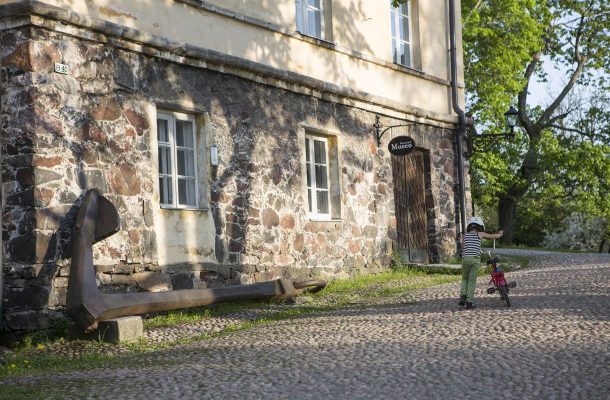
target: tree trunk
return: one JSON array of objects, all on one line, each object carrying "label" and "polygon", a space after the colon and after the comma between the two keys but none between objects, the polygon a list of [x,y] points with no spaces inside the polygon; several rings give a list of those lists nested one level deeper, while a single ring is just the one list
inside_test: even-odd
[{"label": "tree trunk", "polygon": [[502,196],[499,200],[498,211],[499,223],[500,229],[503,229],[504,233],[501,240],[503,244],[508,245],[513,245],[515,220],[517,204],[517,199],[513,197],[506,196]]},{"label": "tree trunk", "polygon": [[538,166],[538,162],[537,147],[539,139],[539,130],[530,135],[529,147],[521,165],[519,181],[508,188],[505,193],[499,195],[498,210],[498,214],[500,229],[505,230],[502,239],[502,243],[506,245],[512,245],[514,241],[514,232],[516,212],[518,203],[523,197],[531,185]]}]

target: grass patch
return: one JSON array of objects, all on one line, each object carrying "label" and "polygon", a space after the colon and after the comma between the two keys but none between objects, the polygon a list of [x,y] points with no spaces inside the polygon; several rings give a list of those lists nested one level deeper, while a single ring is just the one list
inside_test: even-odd
[{"label": "grass patch", "polygon": [[193,308],[185,309],[160,313],[152,317],[146,318],[146,315],[143,320],[144,329],[151,329],[163,327],[175,326],[181,324],[198,322],[203,319],[210,317],[211,311],[209,307],[195,307]]},{"label": "grass patch", "polygon": [[[246,310],[257,310],[261,313],[256,319],[243,321],[227,326],[219,332],[206,333],[196,337],[157,344],[150,343],[145,340],[117,345],[98,342],[69,342],[64,339],[49,340],[41,343],[28,339],[12,352],[4,355],[0,354],[0,377],[43,374],[77,370],[89,370],[102,367],[128,367],[132,365],[145,365],[147,361],[145,353],[155,351],[166,351],[173,347],[192,343],[249,329],[255,326],[311,314],[335,310],[351,303],[382,297],[391,297],[412,290],[458,281],[460,277],[456,271],[430,271],[406,266],[396,262],[394,268],[382,273],[366,275],[358,275],[348,279],[338,279],[331,281],[325,289],[315,294],[306,294],[312,300],[304,305],[295,305],[287,306],[283,302],[274,300],[255,300],[215,304],[210,306],[164,312],[145,318],[144,325],[147,330],[162,327],[193,323],[208,318],[218,317]],[[81,346],[76,357],[63,356],[52,349],[76,345]],[[169,365],[181,362],[169,356],[163,361]],[[6,389],[14,393],[16,398],[20,397],[19,389],[12,387]],[[116,355],[117,347],[122,352]]]},{"label": "grass patch", "polygon": [[406,291],[428,287],[457,281],[458,277],[453,273],[444,271],[436,272],[420,269],[416,267],[412,267],[400,266],[389,272],[361,276],[357,276],[351,279],[344,279],[331,281],[327,287],[323,291],[318,294],[321,299],[332,299],[334,303],[343,305],[355,297],[363,299],[368,299],[378,297],[385,297]]},{"label": "grass patch", "polygon": [[195,323],[202,320],[229,314],[241,311],[260,308],[271,305],[278,304],[276,300],[242,300],[244,301],[213,304],[209,306],[197,307],[179,310],[174,310],[152,314],[144,317],[143,321],[144,329],[150,329],[175,326],[182,324]]}]

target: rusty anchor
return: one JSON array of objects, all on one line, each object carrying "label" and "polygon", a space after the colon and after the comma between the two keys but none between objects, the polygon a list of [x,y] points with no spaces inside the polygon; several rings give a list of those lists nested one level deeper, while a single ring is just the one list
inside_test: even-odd
[{"label": "rusty anchor", "polygon": [[323,289],[326,285],[326,281],[314,279],[301,281],[282,279],[245,285],[237,285],[215,288],[174,290],[165,292],[146,292],[119,294],[105,294],[100,292],[97,287],[93,261],[93,244],[102,240],[119,231],[120,221],[118,213],[113,204],[96,189],[90,189],[86,194],[76,220],[73,236],[73,251],[68,286],[66,309],[77,323],[87,333],[97,328],[98,322],[119,317],[159,311],[207,305],[215,303],[248,299],[263,299],[292,297],[303,293],[306,288],[315,291]]}]

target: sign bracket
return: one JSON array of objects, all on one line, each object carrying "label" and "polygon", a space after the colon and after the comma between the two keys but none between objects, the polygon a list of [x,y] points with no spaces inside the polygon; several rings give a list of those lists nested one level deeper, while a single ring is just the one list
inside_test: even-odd
[{"label": "sign bracket", "polygon": [[[376,120],[374,125],[373,125],[375,129],[377,142],[377,148],[381,147],[381,140],[384,134],[389,130],[400,127],[406,127],[414,125],[416,123],[402,124],[388,126],[384,126],[380,121],[380,117],[381,116],[377,115],[375,116]],[[382,128],[386,128],[384,129],[382,131]]]}]

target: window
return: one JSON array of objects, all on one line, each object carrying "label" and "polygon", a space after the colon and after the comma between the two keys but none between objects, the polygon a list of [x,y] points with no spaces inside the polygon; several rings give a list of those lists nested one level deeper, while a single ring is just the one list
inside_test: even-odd
[{"label": "window", "polygon": [[393,7],[390,0],[391,38],[392,36],[393,62],[408,67],[412,67],[412,47],[411,22],[410,18],[411,14],[410,5],[410,1],[401,4],[397,7]]},{"label": "window", "polygon": [[161,205],[165,207],[182,208],[198,208],[198,185],[196,151],[196,126],[194,117],[185,114],[164,112],[157,115],[158,167],[160,199]]},{"label": "window", "polygon": [[307,189],[309,213],[315,217],[326,219],[331,219],[330,208],[329,177],[328,148],[328,141],[326,138],[313,136],[306,136],[306,159],[307,181]]},{"label": "window", "polygon": [[296,17],[297,29],[300,33],[320,39],[324,39],[323,35],[324,27],[323,28],[324,20],[322,10],[322,4],[324,0],[296,0]]}]

